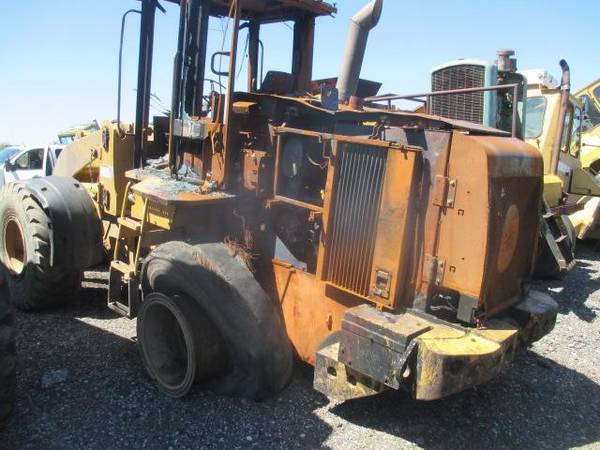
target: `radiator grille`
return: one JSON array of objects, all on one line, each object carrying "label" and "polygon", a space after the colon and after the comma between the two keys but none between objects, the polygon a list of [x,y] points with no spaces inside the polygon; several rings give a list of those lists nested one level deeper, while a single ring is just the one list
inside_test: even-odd
[{"label": "radiator grille", "polygon": [[[431,113],[433,114],[452,119],[464,120],[481,124],[483,123],[484,106],[484,92],[478,92],[474,93],[456,94],[431,97]],[[467,64],[448,67],[435,71],[432,75],[432,92],[445,90],[484,87],[485,79],[485,67],[477,65],[468,65]]]},{"label": "radiator grille", "polygon": [[340,142],[336,164],[336,177],[334,183],[329,226],[327,233],[327,252],[325,266],[325,279],[333,284],[363,296],[368,296],[381,198],[387,158],[387,150],[380,148],[357,144]]}]

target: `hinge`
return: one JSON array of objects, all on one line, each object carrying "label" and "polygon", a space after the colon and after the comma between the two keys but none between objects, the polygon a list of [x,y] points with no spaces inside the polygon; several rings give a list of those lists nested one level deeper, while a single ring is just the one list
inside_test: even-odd
[{"label": "hinge", "polygon": [[428,254],[425,255],[423,276],[425,281],[440,286],[442,283],[444,278],[445,270],[446,265],[444,260]]},{"label": "hinge", "polygon": [[455,203],[457,180],[453,179],[449,179],[448,177],[437,175],[435,178],[435,182],[433,200],[433,204],[437,206],[442,206],[448,208],[453,208]]}]

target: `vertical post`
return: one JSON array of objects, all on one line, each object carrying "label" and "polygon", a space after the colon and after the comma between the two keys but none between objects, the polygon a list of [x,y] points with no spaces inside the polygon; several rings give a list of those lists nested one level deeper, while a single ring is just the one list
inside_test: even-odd
[{"label": "vertical post", "polygon": [[249,46],[248,50],[249,54],[248,63],[248,71],[247,88],[248,92],[256,92],[258,85],[258,55],[259,45],[260,25],[255,21],[250,22],[248,31],[249,35]]},{"label": "vertical post", "polygon": [[226,105],[224,121],[225,125],[229,125],[229,121],[233,110],[233,97],[235,90],[235,79],[237,63],[237,52],[239,28],[240,23],[241,9],[239,0],[235,0],[234,13],[234,20],[232,34],[232,39],[230,53],[228,83],[226,93]]},{"label": "vertical post", "polygon": [[202,115],[203,91],[205,72],[205,67],[209,17],[207,13],[207,0],[191,0],[189,33],[193,40],[188,43],[189,58],[192,62],[192,73],[188,75],[186,90],[190,91],[191,108],[189,110],[189,115],[198,117]]},{"label": "vertical post", "polygon": [[145,162],[144,148],[146,143],[149,113],[151,85],[154,32],[155,22],[156,0],[142,0],[142,13],[140,31],[140,40],[138,72],[137,93],[136,116],[134,144],[134,156],[133,167],[142,167]]},{"label": "vertical post", "polygon": [[168,145],[169,157],[169,166],[172,174],[175,174],[178,168],[178,146],[173,132],[175,120],[181,118],[181,99],[182,95],[181,88],[182,82],[183,58],[184,32],[187,21],[187,5],[184,1],[180,6],[180,14],[178,40],[176,53],[174,58],[174,62],[172,84],[172,95],[169,128],[169,141]]},{"label": "vertical post", "polygon": [[234,130],[231,123],[231,118],[233,114],[233,99],[235,91],[235,84],[237,61],[238,36],[241,16],[241,6],[239,0],[234,0],[234,16],[232,34],[232,39],[230,53],[230,59],[228,77],[228,83],[226,92],[224,124],[224,152],[223,183],[226,187],[229,180],[230,166],[231,162],[230,157],[230,146],[233,139],[233,134]]},{"label": "vertical post", "polygon": [[251,21],[248,27],[248,92],[255,92],[258,88],[258,43],[260,39],[260,26],[257,22]]},{"label": "vertical post", "polygon": [[[515,85],[513,88],[513,94],[512,129],[512,137],[520,137],[518,131],[518,104],[519,86]],[[527,100],[523,98],[524,102]]]},{"label": "vertical post", "polygon": [[312,79],[313,56],[315,25],[315,21],[314,17],[305,17],[295,22],[294,29],[292,72],[295,76],[295,90],[302,93],[310,90],[310,86]]}]

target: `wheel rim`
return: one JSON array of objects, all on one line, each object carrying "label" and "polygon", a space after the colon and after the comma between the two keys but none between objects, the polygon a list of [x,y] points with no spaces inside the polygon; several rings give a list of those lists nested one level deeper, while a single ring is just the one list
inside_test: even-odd
[{"label": "wheel rim", "polygon": [[5,251],[3,257],[6,266],[11,274],[16,275],[21,275],[25,269],[26,257],[26,247],[22,229],[19,223],[15,218],[11,217],[5,224],[3,236]]},{"label": "wheel rim", "polygon": [[177,398],[186,395],[197,381],[204,381],[218,373],[224,368],[227,361],[223,343],[216,329],[192,300],[181,298],[177,296],[173,299],[161,293],[155,292],[146,295],[138,317],[138,335],[142,357],[148,373],[157,383],[160,389],[168,395]]},{"label": "wheel rim", "polygon": [[161,386],[171,393],[186,390],[185,386],[192,381],[193,364],[190,363],[193,358],[192,345],[189,333],[178,312],[164,302],[153,301],[147,308],[145,312],[145,325],[142,333],[144,352],[151,374]]}]

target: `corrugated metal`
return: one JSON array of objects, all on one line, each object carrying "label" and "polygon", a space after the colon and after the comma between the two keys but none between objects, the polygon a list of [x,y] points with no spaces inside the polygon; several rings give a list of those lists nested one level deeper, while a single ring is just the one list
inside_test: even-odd
[{"label": "corrugated metal", "polygon": [[[464,120],[482,124],[484,112],[484,92],[477,92],[476,93],[456,94],[431,97],[431,112],[432,114],[453,119]],[[484,87],[485,81],[485,67],[478,65],[466,64],[460,65],[452,66],[435,71],[432,75],[432,92],[436,91],[469,88]]]},{"label": "corrugated metal", "polygon": [[386,149],[351,143],[340,142],[336,162],[336,177],[334,183],[327,242],[326,270],[325,275],[327,281],[363,296],[368,296],[379,213],[385,173],[387,154]]}]

